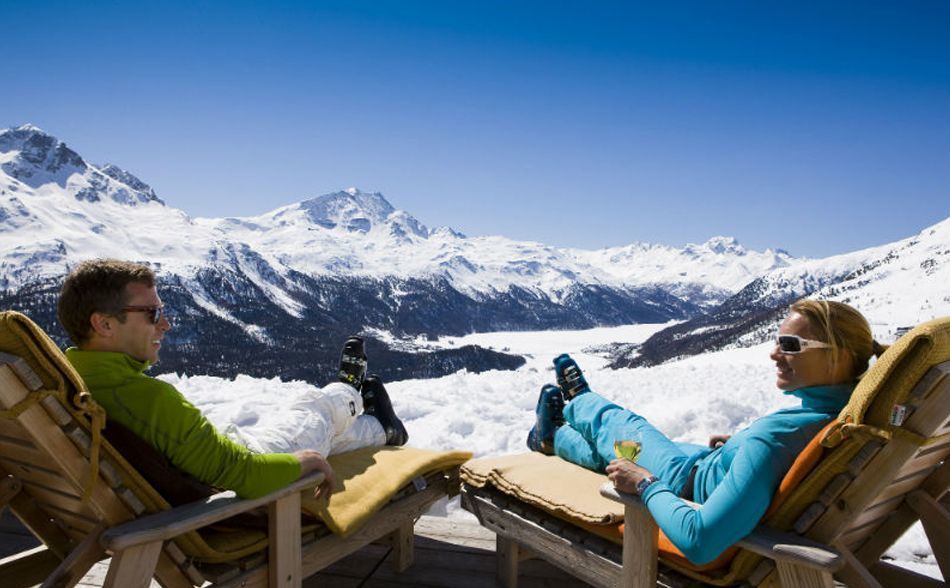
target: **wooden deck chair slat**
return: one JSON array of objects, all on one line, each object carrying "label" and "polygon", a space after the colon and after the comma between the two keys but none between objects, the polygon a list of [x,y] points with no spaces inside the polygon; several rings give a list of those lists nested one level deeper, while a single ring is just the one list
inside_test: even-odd
[{"label": "wooden deck chair slat", "polygon": [[847,473],[840,473],[830,480],[818,495],[818,501],[825,506],[829,505],[854,481],[854,476]]},{"label": "wooden deck chair slat", "polygon": [[[836,543],[844,546],[853,551],[856,551],[861,548],[869,537],[873,536],[873,532],[869,532],[866,526],[859,527],[850,529],[841,535]],[[879,528],[886,524],[891,519],[888,518],[879,520],[872,521],[869,525]]]},{"label": "wooden deck chair slat", "polygon": [[[75,422],[71,422],[63,428],[67,436],[74,444],[85,458],[89,459],[92,441],[88,433],[79,428]],[[99,471],[99,475],[105,480],[108,485],[114,489],[122,486],[123,482],[116,468],[109,460],[107,456],[100,454]],[[59,403],[53,399],[46,398],[52,402],[43,404],[48,407],[54,406],[61,411],[65,411]]]},{"label": "wooden deck chair slat", "polygon": [[862,446],[860,450],[851,458],[848,464],[848,471],[851,475],[852,479],[863,472],[867,466],[877,455],[880,450],[884,447],[884,442],[877,440],[870,440]]},{"label": "wooden deck chair slat", "polygon": [[926,468],[908,468],[904,471],[899,470],[894,481],[896,483],[901,481],[907,477],[919,475],[922,471],[925,477],[929,476],[931,471],[939,465],[939,460],[936,464],[932,456],[935,454],[945,454],[950,448],[950,443],[935,442],[934,444],[920,450],[910,459],[919,463],[926,463],[934,467]]},{"label": "wooden deck chair slat", "polygon": [[28,475],[17,475],[26,489],[31,491],[44,492],[52,492],[71,497],[78,502],[81,501],[80,493],[70,484],[65,481],[61,478],[54,477],[49,470],[36,468],[32,468]]},{"label": "wooden deck chair slat", "polygon": [[[871,459],[858,475],[856,479],[816,522],[808,535],[824,542],[832,542],[854,525],[847,524],[854,519],[884,491],[894,475],[902,469],[904,463],[921,449],[910,440],[896,435]],[[937,371],[939,377],[925,377],[916,388],[926,387],[926,391],[916,394],[921,403],[904,424],[904,428],[925,437],[932,435],[946,420],[946,407],[950,405],[950,378],[946,377],[950,372],[950,361],[931,368]],[[935,452],[925,457],[923,461],[939,462],[940,452]]]},{"label": "wooden deck chair slat", "polygon": [[[917,409],[908,418],[904,424],[903,428],[929,436],[944,430],[947,425],[947,413],[938,409],[947,405],[933,402],[936,397],[946,399],[950,394],[950,361],[933,367],[931,371],[936,375],[922,379],[912,395],[919,404]],[[936,410],[921,410],[925,403],[936,408]]]},{"label": "wooden deck chair slat", "polygon": [[155,569],[155,577],[164,588],[192,588],[204,584],[204,578],[194,570],[193,566],[187,565],[183,566],[170,559],[166,550],[162,550],[159,557],[157,565]]},{"label": "wooden deck chair slat", "polygon": [[0,434],[0,442],[21,443],[27,443],[30,447],[33,444],[29,442],[29,435],[19,422],[13,419],[8,419],[4,428],[4,432]]},{"label": "wooden deck chair slat", "polygon": [[900,467],[895,474],[896,477],[903,477],[915,474],[919,472],[924,472],[928,473],[944,459],[947,449],[950,448],[950,444],[943,444],[935,447],[929,447],[924,450],[916,452],[916,455],[910,458],[907,463]]},{"label": "wooden deck chair slat", "polygon": [[947,460],[936,469],[931,474],[921,485],[921,489],[936,498],[944,497],[950,487],[950,460]]},{"label": "wooden deck chair slat", "polygon": [[37,505],[54,517],[64,526],[64,530],[73,538],[84,535],[96,526],[97,519],[92,519],[79,515],[68,510],[57,507],[54,505],[38,503]]},{"label": "wooden deck chair slat", "polygon": [[[917,519],[917,514],[908,504],[902,504],[900,508],[894,512],[885,524],[873,534],[866,538],[864,542],[855,550],[855,554],[860,561],[866,565],[878,560],[886,551]],[[921,484],[920,489],[932,496],[936,497],[944,495],[950,481],[950,461],[946,461]]]},{"label": "wooden deck chair slat", "polygon": [[932,472],[934,468],[930,468],[918,471],[906,476],[902,476],[889,485],[881,494],[881,499],[887,499],[896,496],[905,494],[909,491],[919,487],[923,480],[927,478]]},{"label": "wooden deck chair slat", "polygon": [[62,476],[58,475],[56,471],[47,467],[46,464],[41,464],[25,461],[19,458],[9,458],[7,455],[0,458],[0,467],[21,480],[34,482],[41,485],[51,486],[55,486],[63,482]]},{"label": "wooden deck chair slat", "polygon": [[[17,419],[28,431],[35,445],[43,448],[50,457],[57,463],[67,480],[77,488],[82,489],[87,481],[89,469],[87,462],[75,446],[41,406],[35,405],[22,412]],[[115,496],[107,486],[97,481],[92,487],[90,503],[108,524],[116,524],[129,519],[132,515]],[[0,403],[6,408],[12,407],[28,395],[17,377],[8,366],[0,366]]]},{"label": "wooden deck chair slat", "polygon": [[878,523],[884,519],[900,505],[904,499],[904,495],[898,495],[884,501],[875,500],[861,511],[860,515],[854,518],[852,523],[848,526],[848,530],[866,527]]},{"label": "wooden deck chair slat", "polygon": [[43,452],[25,439],[20,440],[14,439],[8,437],[0,441],[0,460],[5,460],[7,459],[19,461],[22,465],[44,467],[51,471],[55,470],[55,463]]},{"label": "wooden deck chair slat", "polygon": [[[808,532],[809,536],[830,543],[849,530],[861,527],[867,522],[868,515],[864,514],[865,509],[881,492],[887,484],[886,467],[877,468],[872,464],[867,471],[858,477],[825,512]],[[884,464],[902,459],[901,453],[906,453],[906,448],[897,447],[898,442],[894,441],[881,452],[878,459]]]},{"label": "wooden deck chair slat", "polygon": [[862,472],[865,467],[877,454],[883,445],[879,440],[870,440],[861,447],[849,461],[847,465],[847,471],[838,474],[829,481],[819,493],[816,501],[803,510],[792,526],[796,533],[804,534],[812,528],[819,518],[823,516],[831,507],[837,503],[838,499],[854,482],[856,477]]},{"label": "wooden deck chair slat", "polygon": [[[932,452],[942,451],[948,447],[950,447],[950,438],[944,437],[942,440],[936,441],[925,447],[921,448],[921,454],[925,455]],[[946,427],[943,432],[939,431],[934,433],[931,437],[941,437],[950,434],[950,427]],[[950,417],[946,423],[950,424]]]},{"label": "wooden deck chair slat", "polygon": [[193,584],[200,585],[205,579],[195,568],[184,553],[181,550],[175,542],[167,542],[163,551],[163,557],[167,558],[169,563],[179,568],[189,576]]},{"label": "wooden deck chair slat", "polygon": [[878,518],[865,520],[862,524],[852,525],[845,529],[839,537],[851,536],[849,543],[857,548],[861,544],[868,538],[872,536],[897,513],[904,504],[904,499],[902,499],[897,508],[888,511]]},{"label": "wooden deck chair slat", "polygon": [[39,509],[31,498],[25,495],[17,495],[11,501],[9,505],[11,509],[26,527],[46,544],[48,548],[61,558],[65,557],[74,546],[74,540],[68,533],[64,524],[50,518],[48,514]]},{"label": "wooden deck chair slat", "polygon": [[74,427],[75,425],[72,415],[62,406],[57,398],[52,396],[47,396],[41,400],[41,404],[45,407],[47,413],[54,422],[61,427]]},{"label": "wooden deck chair slat", "polygon": [[87,506],[82,503],[81,497],[71,494],[61,492],[55,489],[39,486],[26,481],[24,484],[24,491],[29,495],[40,505],[67,511],[77,517],[87,519],[94,522],[97,519],[96,514]]}]

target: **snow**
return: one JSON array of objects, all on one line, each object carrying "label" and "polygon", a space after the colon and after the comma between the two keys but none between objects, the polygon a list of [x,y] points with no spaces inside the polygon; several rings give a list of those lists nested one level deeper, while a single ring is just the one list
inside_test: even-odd
[{"label": "snow", "polygon": [[[797,402],[776,389],[768,344],[710,353],[650,368],[607,370],[605,358],[592,351],[593,347],[614,342],[639,343],[667,325],[638,325],[580,331],[557,331],[474,334],[462,337],[444,338],[427,344],[438,348],[475,344],[526,355],[527,363],[516,371],[496,371],[474,374],[463,371],[436,379],[389,382],[386,387],[410,435],[410,445],[439,449],[468,449],[478,456],[525,452],[525,437],[534,420],[534,408],[540,386],[554,380],[551,358],[566,351],[578,360],[593,389],[622,405],[635,409],[677,441],[705,443],[710,435],[732,432],[764,414]],[[280,422],[288,416],[284,400],[313,387],[300,381],[284,382],[278,378],[258,379],[242,375],[231,381],[213,377],[166,374],[159,377],[173,384],[200,408],[222,430],[229,424],[266,426]],[[941,574],[919,524],[911,529],[887,555],[901,565],[936,578]],[[456,501],[438,508],[438,514],[475,520],[458,506]]]}]

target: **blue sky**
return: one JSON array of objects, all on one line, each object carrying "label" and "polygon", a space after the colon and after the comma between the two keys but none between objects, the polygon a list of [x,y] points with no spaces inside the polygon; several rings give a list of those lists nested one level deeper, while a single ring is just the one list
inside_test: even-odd
[{"label": "blue sky", "polygon": [[246,216],[350,186],[380,193],[430,226],[449,225],[470,235],[498,234],[555,245],[594,248],[643,241],[678,245],[731,234],[749,248],[783,247],[796,255],[827,256],[905,238],[950,215],[950,4],[943,2],[716,2],[638,3],[387,1],[370,2],[4,2],[2,43],[6,55],[0,103],[0,128],[32,123],[59,137],[93,163],[116,163],[152,185],[166,202],[194,216]]}]

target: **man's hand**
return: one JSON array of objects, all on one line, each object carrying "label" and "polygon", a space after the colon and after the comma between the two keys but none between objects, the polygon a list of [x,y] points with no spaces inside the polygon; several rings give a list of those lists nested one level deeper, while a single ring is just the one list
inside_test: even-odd
[{"label": "man's hand", "polygon": [[636,494],[636,486],[642,480],[652,475],[649,471],[629,460],[625,459],[615,459],[609,463],[606,469],[608,477],[617,490],[629,493]]},{"label": "man's hand", "polygon": [[721,447],[730,439],[731,435],[712,435],[709,440],[709,447],[715,449]]},{"label": "man's hand", "polygon": [[301,466],[301,477],[315,471],[322,472],[325,476],[323,481],[314,489],[314,498],[319,498],[323,496],[330,497],[334,491],[335,479],[332,467],[320,453],[314,450],[301,450],[294,453],[300,462]]}]

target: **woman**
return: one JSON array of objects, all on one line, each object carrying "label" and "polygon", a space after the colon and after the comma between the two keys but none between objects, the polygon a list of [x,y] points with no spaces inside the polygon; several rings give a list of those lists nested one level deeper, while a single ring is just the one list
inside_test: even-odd
[{"label": "woman", "polygon": [[[559,387],[545,385],[539,398],[537,423],[528,436],[530,449],[554,455],[596,471],[605,471],[618,490],[639,494],[662,530],[687,558],[699,565],[713,560],[725,549],[752,531],[767,509],[777,486],[801,450],[846,404],[859,376],[867,369],[871,355],[879,355],[885,349],[873,340],[868,322],[856,309],[839,302],[802,300],[794,303],[781,325],[770,358],[777,364],[777,388],[801,399],[800,406],[783,409],[762,417],[735,435],[712,437],[709,447],[673,442],[640,416],[608,401],[590,390],[576,363],[565,354],[554,360]],[[636,462],[614,458],[614,441],[636,439],[643,447]],[[694,509],[684,500],[698,502],[702,507]]]}]

